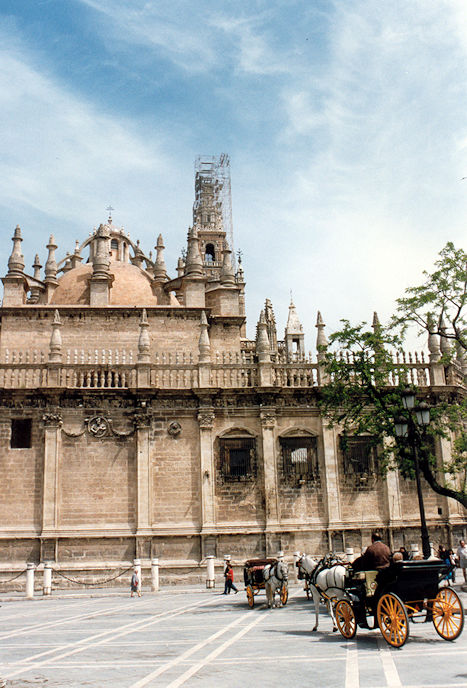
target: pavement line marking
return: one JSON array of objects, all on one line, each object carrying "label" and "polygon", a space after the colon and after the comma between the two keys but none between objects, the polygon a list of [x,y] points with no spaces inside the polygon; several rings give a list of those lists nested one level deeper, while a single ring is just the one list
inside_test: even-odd
[{"label": "pavement line marking", "polygon": [[[216,598],[204,602],[187,605],[174,610],[166,611],[152,617],[152,620],[143,623],[139,620],[130,623],[120,627],[122,630],[115,632],[114,630],[106,631],[88,637],[74,643],[70,643],[60,648],[56,648],[12,663],[14,665],[24,664],[26,661],[30,663],[12,672],[8,672],[8,666],[2,665],[2,671],[6,676],[9,679],[42,666],[89,649],[89,646],[95,647],[109,642],[114,639],[158,623],[167,619],[183,614],[188,610],[208,605],[216,601]],[[68,647],[75,647],[72,649],[42,661],[34,662],[34,659],[56,652],[60,652]],[[97,642],[93,642],[99,638],[103,638]]]},{"label": "pavement line marking", "polygon": [[[167,688],[177,688],[182,685],[197,672],[217,657],[235,642],[242,637],[252,628],[268,617],[267,615],[260,616],[231,638],[214,650],[203,659],[198,662],[182,674],[179,678],[168,684]],[[302,591],[296,591],[289,597],[291,598],[298,594]],[[243,617],[250,615],[250,610]],[[129,688],[136,688],[134,685]]]},{"label": "pavement line marking", "polygon": [[356,641],[348,642],[346,655],[345,678],[345,688],[359,688],[360,684],[358,657],[358,651]]},{"label": "pavement line marking", "polygon": [[37,623],[30,626],[20,628],[15,631],[1,635],[0,636],[0,640],[2,640],[21,635],[26,635],[34,630],[41,629],[41,630],[68,623],[73,621],[105,615],[121,609],[127,609],[129,605],[121,605],[94,612],[84,613],[66,618],[58,621],[57,620],[46,623]]},{"label": "pavement line marking", "polygon": [[248,612],[246,613],[212,635],[186,651],[181,655],[171,660],[130,686],[129,688],[141,688],[146,685],[154,679],[174,666],[182,662],[196,652],[215,640],[219,637],[227,632],[237,625],[246,617],[251,614]]},{"label": "pavement line marking", "polygon": [[255,626],[264,620],[265,616],[259,616],[253,621],[232,637],[209,654],[202,660],[198,662],[185,672],[178,678],[174,681],[168,684],[167,688],[177,688],[182,685],[196,673],[214,659],[220,654],[248,632]]},{"label": "pavement line marking", "polygon": [[377,638],[377,644],[379,653],[385,678],[387,683],[388,688],[401,688],[403,684],[400,679],[395,663],[390,650],[386,642],[381,638]]}]

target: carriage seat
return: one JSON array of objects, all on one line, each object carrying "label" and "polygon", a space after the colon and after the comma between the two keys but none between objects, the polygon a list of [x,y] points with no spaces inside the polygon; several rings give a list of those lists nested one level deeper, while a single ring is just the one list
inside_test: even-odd
[{"label": "carriage seat", "polygon": [[363,581],[365,586],[365,592],[367,597],[371,597],[375,594],[377,586],[377,582],[376,578],[380,572],[377,570],[366,570],[353,573],[353,580]]}]

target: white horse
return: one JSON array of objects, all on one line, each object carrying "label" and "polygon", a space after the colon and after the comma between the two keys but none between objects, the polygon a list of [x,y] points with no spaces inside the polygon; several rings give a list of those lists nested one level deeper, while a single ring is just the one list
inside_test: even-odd
[{"label": "white horse", "polygon": [[283,584],[288,582],[288,567],[286,563],[282,561],[278,561],[275,563],[266,565],[263,570],[263,575],[265,583],[265,588],[268,605],[269,608],[275,606],[275,593],[279,591],[279,601],[278,606],[281,607],[282,605],[280,594]]},{"label": "white horse", "polygon": [[303,553],[297,562],[297,566],[304,575],[308,582],[312,594],[315,607],[315,625],[313,631],[318,630],[319,616],[319,605],[321,597],[325,599],[328,610],[333,622],[333,631],[337,630],[332,601],[333,598],[341,599],[346,597],[344,587],[346,571],[346,567],[336,562],[327,565],[326,559],[319,562],[308,556]]}]

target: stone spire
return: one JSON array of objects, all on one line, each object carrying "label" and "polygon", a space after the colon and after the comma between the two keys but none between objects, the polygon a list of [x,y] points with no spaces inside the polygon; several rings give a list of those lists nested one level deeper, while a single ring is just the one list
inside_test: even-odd
[{"label": "stone spire", "polygon": [[21,234],[21,230],[19,225],[17,225],[14,232],[14,236],[12,237],[13,245],[12,252],[8,261],[8,276],[22,276],[25,266],[23,254],[21,252],[21,243],[23,240]]},{"label": "stone spire", "polygon": [[55,256],[55,252],[57,248],[53,235],[51,235],[47,246],[48,252],[48,257],[45,266],[45,282],[56,282],[57,269],[57,265]]},{"label": "stone spire", "polygon": [[439,324],[440,338],[440,348],[441,354],[449,357],[451,354],[451,346],[449,340],[446,336],[447,327],[446,326],[445,320],[443,315],[441,315]]},{"label": "stone spire", "polygon": [[182,257],[180,257],[178,258],[177,267],[177,275],[178,277],[182,277],[184,275],[185,269],[185,263]]},{"label": "stone spire", "polygon": [[303,328],[299,320],[293,300],[290,300],[288,320],[285,330],[285,341],[288,360],[298,357],[299,358],[303,358],[305,354],[304,343],[304,337]]},{"label": "stone spire", "polygon": [[277,352],[277,336],[276,321],[272,304],[271,300],[266,297],[264,311],[267,328],[268,339],[270,345],[271,351]]},{"label": "stone spire", "polygon": [[319,363],[325,359],[325,353],[324,349],[327,349],[328,345],[328,341],[325,334],[324,330],[326,326],[324,322],[320,310],[317,313],[317,319],[315,327],[317,328],[317,332],[316,347],[318,352],[317,357]]},{"label": "stone spire", "polygon": [[140,331],[138,345],[138,363],[150,363],[150,340],[148,331],[149,325],[147,318],[147,314],[146,309],[143,309],[141,319],[139,325]]},{"label": "stone spire", "polygon": [[235,286],[235,275],[234,270],[232,265],[231,254],[231,250],[226,240],[224,244],[223,255],[223,263],[220,275],[220,281],[223,286]]},{"label": "stone spire", "polygon": [[54,315],[54,319],[52,325],[52,332],[50,340],[48,357],[49,363],[61,363],[62,359],[62,341],[60,327],[61,329],[61,323],[58,310],[55,310]]},{"label": "stone spire", "polygon": [[101,224],[97,230],[95,236],[93,243],[94,243],[93,259],[93,277],[107,277],[109,273],[110,260],[109,255],[109,247],[110,233],[107,226]]},{"label": "stone spire", "polygon": [[156,259],[154,267],[154,279],[158,281],[167,281],[167,274],[166,267],[163,254],[165,247],[163,242],[163,238],[161,234],[159,234],[155,248],[157,253]]},{"label": "stone spire", "polygon": [[34,260],[34,262],[32,266],[34,271],[33,275],[34,279],[40,281],[41,279],[40,271],[42,267],[38,254],[36,254]]},{"label": "stone spire", "polygon": [[258,356],[258,362],[263,363],[270,362],[270,345],[267,332],[267,325],[264,310],[261,310],[260,317],[257,325],[256,346],[256,352]]},{"label": "stone spire", "polygon": [[208,324],[206,316],[204,309],[201,313],[200,324],[200,333],[198,346],[199,352],[199,363],[209,363],[211,359],[211,348],[209,336],[208,331]]},{"label": "stone spire", "polygon": [[462,345],[458,342],[456,342],[456,359],[461,368],[463,375],[467,375],[467,356],[466,351]]},{"label": "stone spire", "polygon": [[82,259],[82,257],[80,253],[80,245],[78,240],[76,240],[75,243],[75,248],[72,256],[71,257],[71,262],[72,268],[74,268],[79,264],[81,263]]},{"label": "stone spire", "polygon": [[203,272],[203,263],[200,252],[199,243],[196,227],[194,226],[188,230],[188,236],[187,240],[188,244],[185,266],[185,275],[194,276],[202,276]]},{"label": "stone spire", "polygon": [[381,324],[378,315],[376,311],[374,311],[373,316],[372,327],[374,331],[375,335],[381,332]]},{"label": "stone spire", "polygon": [[428,347],[430,354],[429,358],[431,363],[435,363],[439,362],[441,355],[440,343],[440,339],[439,335],[434,332],[436,326],[433,317],[429,314],[427,323],[428,329]]}]

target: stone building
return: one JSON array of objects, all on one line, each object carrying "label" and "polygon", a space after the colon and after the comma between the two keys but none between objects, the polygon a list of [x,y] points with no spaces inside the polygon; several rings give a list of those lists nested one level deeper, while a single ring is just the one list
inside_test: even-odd
[{"label": "stone building", "polygon": [[[378,476],[376,458],[364,437],[354,438],[343,453],[338,431],[327,428],[316,407],[322,376],[320,356],[305,355],[305,337],[295,306],[291,302],[284,338],[279,340],[272,305],[268,299],[258,321],[255,341],[245,338],[245,281],[241,263],[235,268],[223,223],[219,188],[197,174],[193,225],[188,232],[186,253],[178,262],[175,277],[167,274],[162,236],[158,236],[154,258],[111,219],[59,260],[54,239],[50,237],[44,271],[37,255],[30,275],[25,270],[20,227],[16,228],[4,286],[0,336],[0,467],[3,485],[0,503],[0,570],[7,570],[13,563],[54,561],[60,568],[85,575],[103,568],[122,566],[139,556],[145,564],[158,555],[166,579],[199,575],[199,564],[208,553],[220,559],[228,552],[234,560],[300,550],[315,553],[361,547],[374,527],[382,528],[393,547],[419,541],[419,517],[414,484],[391,472],[385,479]],[[458,504],[424,488],[429,529],[434,542],[467,536],[465,511]],[[432,341],[430,358],[406,358],[410,374],[422,387],[463,384],[458,368],[443,369]],[[326,345],[324,321],[317,313],[317,344]],[[438,446],[440,457],[447,447]]]}]

